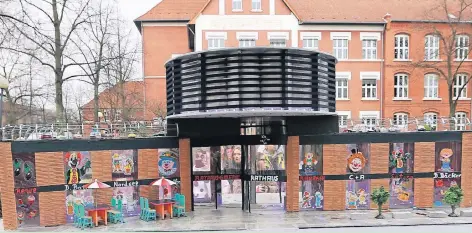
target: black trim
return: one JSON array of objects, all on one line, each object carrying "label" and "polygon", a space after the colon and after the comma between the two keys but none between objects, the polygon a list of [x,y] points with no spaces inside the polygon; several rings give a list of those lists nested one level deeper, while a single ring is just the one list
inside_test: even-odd
[{"label": "black trim", "polygon": [[[210,146],[233,145],[262,145],[261,139],[261,135],[236,135],[234,136],[227,136],[211,137],[207,137],[191,138],[190,142],[192,147],[206,147]],[[264,135],[270,140],[270,144],[277,145],[287,145],[287,135],[276,134],[274,135]]]},{"label": "black trim", "polygon": [[442,131],[440,132],[419,132],[397,133],[345,133],[322,135],[307,135],[299,136],[300,140],[300,145],[321,144],[344,144],[367,143],[390,143],[401,142],[405,143],[412,142],[428,142],[451,141],[462,141],[462,132],[458,131]]},{"label": "black trim", "polygon": [[177,137],[159,137],[157,138],[147,138],[125,139],[90,140],[49,140],[27,141],[13,141],[11,144],[12,153],[23,153],[46,152],[78,151],[88,151],[111,150],[145,149],[174,148],[178,148],[179,145]]}]

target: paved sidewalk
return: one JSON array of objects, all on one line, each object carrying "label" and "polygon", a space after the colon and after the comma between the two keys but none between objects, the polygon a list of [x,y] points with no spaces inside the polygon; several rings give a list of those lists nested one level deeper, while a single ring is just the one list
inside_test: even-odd
[{"label": "paved sidewalk", "polygon": [[[240,208],[225,208],[216,210],[205,208],[201,208],[192,213],[187,217],[177,218],[170,220],[161,220],[149,222],[140,221],[137,217],[129,218],[125,219],[126,223],[122,224],[111,224],[90,229],[90,231],[124,231],[147,232],[171,232],[194,231],[232,231],[257,230],[296,231],[300,229],[319,228],[360,227],[401,226],[432,225],[465,224],[472,224],[472,217],[461,217],[453,218],[449,217],[441,218],[430,218],[424,215],[427,211],[419,211],[419,214],[412,213],[410,218],[402,219],[393,219],[391,213],[409,211],[405,210],[392,211],[385,213],[386,219],[378,220],[374,218],[377,211],[304,211],[297,213],[284,213],[283,211],[263,210],[255,210],[251,213],[242,212]],[[17,231],[41,231],[68,232],[80,230],[69,224],[67,225],[52,227],[22,227]],[[356,220],[351,220],[353,215],[362,215],[362,219]],[[448,212],[450,209],[442,209],[438,210]]]}]

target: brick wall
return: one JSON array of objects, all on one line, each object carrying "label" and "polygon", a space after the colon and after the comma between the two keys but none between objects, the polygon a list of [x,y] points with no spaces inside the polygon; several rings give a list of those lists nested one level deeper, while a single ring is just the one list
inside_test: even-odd
[{"label": "brick wall", "polygon": [[[374,174],[378,173],[380,174],[384,173],[388,173],[389,159],[389,143],[372,143],[370,147],[370,161],[367,162],[370,163],[370,173]],[[382,186],[387,190],[389,189],[389,185],[390,179],[372,179],[370,185],[370,193],[372,193],[374,189],[379,188]],[[370,208],[377,209],[377,205],[371,201]],[[389,204],[388,202],[382,206],[384,209],[388,209]]]},{"label": "brick wall", "polygon": [[[345,144],[331,144],[329,145],[323,145],[323,174],[328,175],[333,175],[346,174],[346,161],[347,159],[345,155],[347,153]],[[324,210],[345,210],[345,204],[346,181],[341,181],[326,180],[324,183]]]},{"label": "brick wall", "polygon": [[[158,179],[159,175],[158,168],[158,163],[159,157],[157,149],[143,149],[138,151],[138,179]],[[156,199],[158,196],[158,192],[159,188],[150,186],[140,186],[140,195],[149,199]]]},{"label": "brick wall", "polygon": [[179,139],[179,164],[180,168],[181,190],[181,194],[183,194],[184,195],[186,200],[185,205],[186,211],[191,211],[191,194],[192,194],[191,190],[192,186],[191,181],[191,156],[190,139]]},{"label": "brick wall", "polygon": [[[435,142],[415,142],[414,165],[414,172],[433,172],[435,168]],[[433,178],[416,178],[414,181],[414,202],[415,206],[423,208],[432,207],[433,202],[434,198],[434,182]]]},{"label": "brick wall", "polygon": [[63,152],[47,152],[45,153],[35,153],[36,173],[37,185],[39,186],[56,185],[60,185],[66,183],[64,169]]},{"label": "brick wall", "polygon": [[0,142],[0,168],[2,172],[0,172],[0,184],[3,220],[4,230],[13,230],[17,229],[18,225],[17,221],[16,200],[14,192],[13,164],[12,159],[11,147],[11,143],[7,142]]},{"label": "brick wall", "polygon": [[286,153],[287,151],[286,157],[287,156],[286,167],[287,177],[286,188],[287,204],[286,202],[288,212],[295,212],[299,211],[299,168],[299,161],[300,163],[299,152],[300,148],[299,143],[299,136],[289,136],[287,142]]},{"label": "brick wall", "polygon": [[107,150],[105,151],[91,151],[91,157],[92,175],[92,179],[97,179],[102,182],[108,181],[112,181],[112,156],[111,151]]},{"label": "brick wall", "polygon": [[39,197],[40,219],[40,226],[54,226],[66,224],[66,212],[65,199],[65,195],[64,191],[58,191],[56,192],[45,192],[39,193]]},{"label": "brick wall", "polygon": [[461,168],[461,187],[464,193],[464,198],[461,207],[472,207],[472,133],[468,132],[464,132],[462,135],[462,158],[461,163],[462,161]]}]

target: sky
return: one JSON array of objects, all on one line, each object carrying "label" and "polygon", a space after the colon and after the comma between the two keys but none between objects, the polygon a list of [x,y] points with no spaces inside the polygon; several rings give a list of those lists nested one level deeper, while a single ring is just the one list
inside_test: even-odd
[{"label": "sky", "polygon": [[120,6],[121,12],[125,18],[131,21],[137,18],[148,11],[158,3],[162,0],[118,0]]}]

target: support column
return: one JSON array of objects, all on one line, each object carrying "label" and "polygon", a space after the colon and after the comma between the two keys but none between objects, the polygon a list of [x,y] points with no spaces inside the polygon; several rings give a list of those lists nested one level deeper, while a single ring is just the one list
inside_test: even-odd
[{"label": "support column", "polygon": [[[112,153],[108,149],[103,151],[94,151],[90,152],[91,156],[92,164],[91,162],[92,170],[92,181],[97,178],[101,182],[112,181]],[[113,188],[108,188],[106,189],[99,189],[93,191],[95,199],[97,204],[109,204],[112,196],[113,196]]]},{"label": "support column", "polygon": [[[330,144],[328,145],[323,145],[323,175],[337,175],[346,174],[347,159],[345,155],[346,153],[346,144]],[[324,180],[324,210],[342,210],[346,209],[346,205],[345,201],[346,197],[346,181],[342,180]]]},{"label": "support column", "polygon": [[[370,173],[375,174],[381,174],[388,173],[389,167],[389,151],[390,147],[389,143],[372,143],[370,150],[371,159],[367,162],[370,163]],[[382,186],[387,190],[389,190],[390,179],[372,179],[370,185],[370,193],[372,194],[374,189],[379,188]],[[371,209],[377,209],[377,205],[371,201],[370,206]],[[389,201],[383,205],[383,209],[389,209]]]},{"label": "support column", "polygon": [[7,142],[0,142],[0,168],[3,172],[0,172],[0,184],[3,219],[4,230],[16,230],[18,227],[17,219],[16,202],[14,191],[13,165],[11,149],[11,143]]},{"label": "support column", "polygon": [[[414,173],[425,172],[433,172],[435,169],[435,142],[415,142],[414,167]],[[416,178],[414,181],[414,206],[422,208],[427,208],[432,207],[434,200],[434,178]]]},{"label": "support column", "polygon": [[180,177],[181,192],[185,197],[185,208],[187,212],[191,212],[191,202],[192,194],[191,190],[192,186],[191,179],[191,169],[192,171],[191,162],[191,154],[190,139],[179,139],[179,155]]},{"label": "support column", "polygon": [[468,207],[472,207],[472,133],[468,132],[464,132],[462,135],[462,144],[461,177],[461,187],[464,193],[464,198],[461,204],[462,208]]},{"label": "support column", "polygon": [[299,182],[299,164],[300,160],[299,155],[299,136],[289,136],[287,142],[286,150],[287,154],[286,168],[287,179],[286,186],[286,210],[289,212],[299,212],[299,191],[300,187]]},{"label": "support column", "polygon": [[[159,155],[158,150],[154,149],[142,149],[138,151],[138,179],[158,179],[159,177],[158,167]],[[151,200],[157,199],[159,192],[159,187],[155,186],[141,185],[139,189],[140,193],[140,196],[145,197]]]}]

